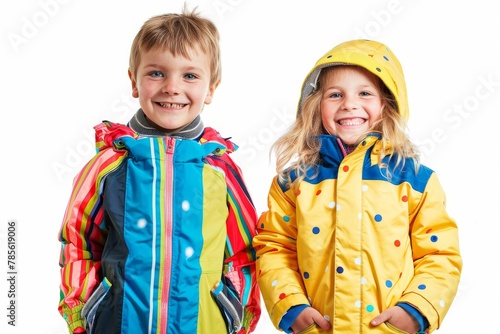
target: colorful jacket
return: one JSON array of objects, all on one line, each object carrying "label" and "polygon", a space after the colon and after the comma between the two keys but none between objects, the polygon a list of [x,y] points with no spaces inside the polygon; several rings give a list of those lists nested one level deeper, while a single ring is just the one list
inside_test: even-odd
[{"label": "colorful jacket", "polygon": [[[254,246],[257,250],[258,282],[273,323],[277,326],[285,313],[294,305],[311,304],[333,323],[331,333],[399,333],[385,325],[373,328],[368,322],[383,311],[399,302],[406,302],[417,308],[430,322],[430,331],[437,329],[448,310],[457,290],[461,269],[461,257],[459,253],[457,226],[445,211],[445,195],[435,173],[423,165],[416,174],[411,160],[406,161],[404,169],[394,173],[391,180],[385,179],[376,163],[380,142],[376,136],[369,136],[350,154],[344,158],[335,136],[321,136],[321,155],[323,159],[317,177],[307,178],[288,190],[275,179],[272,183],[269,195],[269,210],[260,217],[258,234],[254,239]],[[320,333],[317,329],[308,333]]]},{"label": "colorful jacket", "polygon": [[250,243],[255,233],[256,213],[239,168],[228,156],[236,147],[212,129],[207,127],[199,141],[162,137],[140,137],[127,126],[105,122],[95,127],[98,152],[76,177],[59,236],[62,247],[60,260],[62,281],[59,311],[66,320],[71,332],[80,327],[96,333],[248,333],[254,330],[260,315],[260,293],[255,279],[254,252]]},{"label": "colorful jacket", "polygon": [[[396,157],[388,161],[390,147],[384,152],[387,168],[381,168],[377,162],[382,145],[379,135],[371,133],[347,156],[338,137],[327,135],[320,135],[320,164],[302,180],[287,187],[275,177],[271,185],[268,198],[268,210],[259,217],[258,234],[253,241],[257,254],[257,269],[259,286],[272,321],[277,328],[287,311],[298,305],[312,305],[332,323],[332,329],[326,332],[316,327],[306,333],[401,333],[387,323],[373,328],[369,323],[375,316],[398,303],[408,303],[429,321],[429,333],[439,327],[457,291],[462,267],[456,222],[446,213],[445,194],[435,173],[422,164],[417,172],[413,159],[406,159],[396,168]],[[317,63],[306,79],[303,87],[301,100],[311,93],[321,69],[328,66],[351,64],[365,67],[381,78],[395,96],[399,111],[404,118],[409,117],[405,83],[400,64],[389,49],[380,43],[369,41],[354,41],[345,44],[327,53]],[[392,174],[391,178],[386,177],[388,169]],[[292,174],[292,182],[297,177]]]}]

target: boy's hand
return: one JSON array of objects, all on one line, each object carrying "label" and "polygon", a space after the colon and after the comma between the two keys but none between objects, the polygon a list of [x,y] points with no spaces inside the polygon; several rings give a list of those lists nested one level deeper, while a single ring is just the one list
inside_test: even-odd
[{"label": "boy's hand", "polygon": [[291,327],[296,334],[308,327],[314,324],[318,325],[318,326],[324,330],[329,330],[331,326],[329,322],[315,309],[311,307],[307,307],[299,314],[294,322]]},{"label": "boy's hand", "polygon": [[371,321],[371,325],[377,326],[385,322],[389,323],[397,328],[409,333],[414,333],[418,332],[420,328],[418,322],[407,312],[402,308],[398,306],[394,306],[381,313],[377,316]]}]

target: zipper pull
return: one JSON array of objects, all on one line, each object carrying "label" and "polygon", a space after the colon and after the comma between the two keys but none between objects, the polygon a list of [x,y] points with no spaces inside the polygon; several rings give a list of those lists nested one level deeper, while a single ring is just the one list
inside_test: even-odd
[{"label": "zipper pull", "polygon": [[172,137],[167,137],[166,144],[167,148],[166,149],[166,153],[169,154],[173,154],[174,152],[175,147],[175,143],[176,139]]}]

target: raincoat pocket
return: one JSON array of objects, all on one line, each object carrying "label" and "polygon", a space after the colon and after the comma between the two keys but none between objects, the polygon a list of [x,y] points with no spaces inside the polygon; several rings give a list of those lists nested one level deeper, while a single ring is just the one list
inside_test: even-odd
[{"label": "raincoat pocket", "polygon": [[224,278],[216,283],[211,292],[216,302],[224,320],[229,334],[238,333],[242,326],[243,316],[243,307],[237,293],[229,279]]},{"label": "raincoat pocket", "polygon": [[105,277],[104,279],[97,288],[92,294],[82,309],[81,314],[82,318],[86,320],[86,328],[88,334],[93,334],[93,327],[96,314],[98,306],[110,290],[112,284]]},{"label": "raincoat pocket", "polygon": [[385,322],[385,324],[391,331],[391,333],[407,334],[411,334],[407,332],[400,329],[393,325],[388,322]]},{"label": "raincoat pocket", "polygon": [[316,323],[313,322],[312,324],[298,332],[297,334],[304,334],[309,333],[314,329],[316,328]]}]

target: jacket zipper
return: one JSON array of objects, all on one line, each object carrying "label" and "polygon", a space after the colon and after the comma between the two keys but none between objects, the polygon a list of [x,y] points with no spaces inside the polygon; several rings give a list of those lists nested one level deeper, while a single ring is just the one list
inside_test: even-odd
[{"label": "jacket zipper", "polygon": [[173,195],[173,178],[174,174],[173,165],[173,160],[175,148],[175,143],[176,139],[171,137],[166,137],[165,178],[165,213],[165,229],[166,233],[164,241],[164,265],[163,272],[164,279],[162,291],[161,329],[161,333],[167,333],[168,305],[169,292],[171,271],[172,263],[171,259],[172,243],[173,209],[172,211],[173,203],[172,205]]}]

